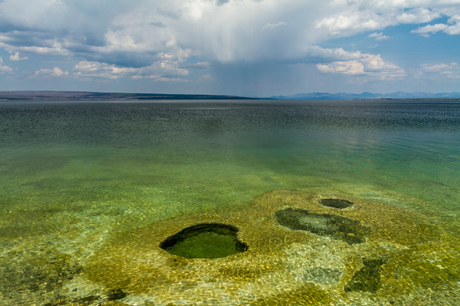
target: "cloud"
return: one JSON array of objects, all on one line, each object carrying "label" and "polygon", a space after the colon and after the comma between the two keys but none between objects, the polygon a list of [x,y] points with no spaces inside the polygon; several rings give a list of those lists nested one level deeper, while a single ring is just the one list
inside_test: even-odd
[{"label": "cloud", "polygon": [[63,71],[58,67],[54,67],[52,71],[53,71],[53,76],[61,77],[62,76],[67,76],[69,74],[68,71]]},{"label": "cloud", "polygon": [[342,48],[322,48],[318,46],[305,46],[302,50],[302,56],[315,60],[324,62],[325,60],[328,61],[347,60],[358,59],[362,57],[362,53],[358,51],[352,52],[346,51]]},{"label": "cloud", "polygon": [[343,61],[336,61],[326,65],[322,64],[317,64],[317,68],[324,73],[329,73],[342,74],[352,76],[358,76],[363,77],[367,80],[392,80],[401,79],[406,76],[406,72],[400,67],[392,63],[383,61],[380,55],[362,54],[361,58],[355,60]]},{"label": "cloud", "polygon": [[287,23],[283,22],[279,22],[275,24],[268,23],[265,25],[264,25],[263,29],[266,30],[271,30],[285,26],[287,26]]},{"label": "cloud", "polygon": [[10,67],[2,65],[3,61],[1,57],[0,58],[0,74],[4,73],[5,72],[9,72],[13,70]]},{"label": "cloud", "polygon": [[[389,1],[349,1],[352,5],[347,5],[347,9],[341,10],[331,16],[324,18],[316,24],[315,28],[319,30],[326,30],[324,33],[330,36],[348,36],[362,32],[383,29],[389,26],[394,26],[399,24],[418,23],[426,23],[442,16],[432,9],[416,8],[406,11],[403,10],[411,5],[408,1],[403,1],[391,0]],[[417,2],[421,4],[426,1],[415,1],[410,1],[415,7]]]},{"label": "cloud", "polygon": [[58,67],[54,67],[53,69],[41,69],[36,71],[32,74],[27,77],[31,78],[41,76],[48,77],[52,76],[53,77],[62,77],[70,75],[68,71],[64,71]]},{"label": "cloud", "polygon": [[383,32],[379,33],[375,33],[377,32],[373,33],[367,36],[370,38],[375,38],[377,40],[385,40],[390,38],[389,36],[383,35]]},{"label": "cloud", "polygon": [[450,35],[460,35],[460,15],[455,15],[448,19],[448,24],[437,24],[424,26],[411,31],[411,33],[414,33],[419,34],[425,37],[429,37],[429,34],[433,34],[441,31]]},{"label": "cloud", "polygon": [[196,81],[197,83],[210,82],[215,82],[215,79],[211,76],[213,75],[208,74],[200,76],[200,78]]},{"label": "cloud", "polygon": [[455,62],[454,63],[448,64],[440,63],[442,64],[422,64],[420,69],[416,71],[415,78],[426,78],[436,80],[448,79],[455,80],[460,80],[460,65]]},{"label": "cloud", "polygon": [[149,66],[140,68],[122,67],[105,63],[86,61],[79,62],[73,69],[73,77],[92,77],[108,79],[118,79],[124,77],[129,77],[133,79],[141,79],[145,78],[163,81],[183,81],[182,77],[186,76],[190,73],[187,69],[179,68],[176,62],[167,60],[167,54],[164,60],[156,62]]},{"label": "cloud", "polygon": [[181,66],[184,68],[191,69],[209,69],[212,65],[211,63],[206,61],[201,61],[203,62],[199,62],[185,65]]},{"label": "cloud", "polygon": [[428,33],[434,33],[445,30],[448,26],[445,24],[436,24],[434,25],[428,25],[423,27],[419,27],[418,29],[410,31],[413,33],[419,34],[426,37],[429,37]]},{"label": "cloud", "polygon": [[[152,75],[171,78],[169,69],[151,68],[164,66],[164,56],[168,54],[168,65],[177,69],[185,62],[191,65],[193,59],[211,63],[242,63],[270,61],[283,62],[297,61],[317,62],[357,60],[363,55],[348,53],[342,49],[318,49],[317,45],[332,38],[345,37],[369,31],[379,33],[386,27],[401,24],[420,24],[430,22],[442,16],[449,16],[451,21],[441,30],[454,36],[457,30],[457,18],[460,13],[460,0],[369,0],[325,1],[285,0],[200,0],[186,1],[180,0],[134,1],[114,0],[5,0],[0,3],[0,47],[13,54],[19,53],[30,58],[35,55],[62,56],[82,62],[101,63],[102,75],[113,77],[129,76],[138,78]],[[118,73],[106,67],[142,69]],[[383,34],[374,38],[380,40],[388,38]]]},{"label": "cloud", "polygon": [[139,74],[140,68],[128,68],[118,67],[114,65],[111,65],[104,63],[85,61],[81,61],[73,68],[73,72],[74,76],[81,77],[92,77],[112,79],[117,79],[123,76],[130,76],[136,79],[143,77]]},{"label": "cloud", "polygon": [[10,53],[15,52],[15,53],[21,51],[21,52],[32,53],[43,55],[60,55],[62,56],[71,55],[71,52],[65,48],[58,42],[54,40],[55,41],[49,42],[51,41],[46,41],[40,42],[44,45],[40,46],[17,46],[0,41],[0,48],[3,48]]},{"label": "cloud", "polygon": [[[226,0],[198,0],[192,1],[174,0],[142,1],[103,0],[99,1],[81,0],[54,1],[50,0],[4,0],[0,5],[1,16],[0,29],[10,29],[2,34],[14,40],[7,42],[3,41],[12,52],[26,51],[31,53],[73,55],[88,60],[124,65],[123,60],[118,60],[112,54],[135,52],[138,58],[146,58],[141,65],[147,66],[151,61],[151,55],[161,52],[169,52],[168,42],[174,40],[180,49],[190,49],[194,53],[203,55],[209,61],[252,61],[270,58],[270,53],[275,58],[291,58],[302,45],[314,45],[334,37],[348,36],[362,32],[382,29],[388,26],[406,23],[425,23],[442,16],[436,11],[460,4],[457,0],[445,2],[422,0],[386,0],[320,1],[286,0],[257,1],[251,0],[230,1]],[[35,35],[19,45],[18,32],[33,31],[53,36],[43,40]],[[289,34],[271,30],[287,27],[287,23],[280,20],[289,20]]]},{"label": "cloud", "polygon": [[[435,11],[429,9],[423,8],[415,8],[404,12],[402,14],[396,15],[396,21],[401,24],[420,23],[424,23],[429,22],[442,16],[441,14]],[[408,0],[404,5],[410,6],[411,4]],[[421,1],[411,1],[414,2],[418,2],[423,5]],[[433,2],[427,5],[435,4],[434,0]]]},{"label": "cloud", "polygon": [[339,73],[351,75],[364,74],[364,65],[361,63],[355,60],[351,61],[339,61],[326,65],[321,64],[317,64],[317,68],[321,71],[327,73]]},{"label": "cloud", "polygon": [[17,52],[13,55],[10,55],[10,61],[16,61],[25,60],[29,57],[20,57],[19,52]]}]

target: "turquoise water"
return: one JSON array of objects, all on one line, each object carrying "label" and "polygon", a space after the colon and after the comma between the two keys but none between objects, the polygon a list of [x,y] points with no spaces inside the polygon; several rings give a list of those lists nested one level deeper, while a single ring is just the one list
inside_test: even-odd
[{"label": "turquoise water", "polygon": [[[460,103],[445,101],[404,102],[386,101],[225,101],[137,102],[51,103],[49,102],[0,102],[0,273],[6,286],[0,289],[1,305],[29,305],[47,302],[57,304],[58,295],[65,296],[63,289],[72,280],[49,275],[63,273],[78,275],[85,267],[85,261],[109,240],[124,233],[145,227],[159,221],[194,213],[213,212],[230,207],[247,207],[257,197],[267,192],[283,189],[313,192],[329,190],[360,199],[375,201],[420,212],[447,225],[452,236],[459,236],[460,188]],[[94,290],[103,290],[100,284],[81,281],[77,290],[88,295]],[[121,300],[133,306],[135,300]]]}]

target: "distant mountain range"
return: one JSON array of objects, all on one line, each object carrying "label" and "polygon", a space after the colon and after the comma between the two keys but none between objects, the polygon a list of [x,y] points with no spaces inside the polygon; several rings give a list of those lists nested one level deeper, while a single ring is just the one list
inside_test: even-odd
[{"label": "distant mountain range", "polygon": [[460,98],[460,92],[442,93],[433,93],[419,92],[409,93],[401,91],[385,94],[376,93],[364,92],[360,94],[340,93],[333,94],[329,93],[324,93],[318,92],[297,94],[293,95],[281,96],[274,96],[270,97],[271,99],[286,100],[343,100],[366,99],[434,99],[456,99]]}]

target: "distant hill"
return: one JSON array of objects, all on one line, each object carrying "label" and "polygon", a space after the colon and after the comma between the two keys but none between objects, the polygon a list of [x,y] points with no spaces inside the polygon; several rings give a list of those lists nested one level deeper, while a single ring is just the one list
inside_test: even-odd
[{"label": "distant hill", "polygon": [[181,94],[154,94],[132,93],[111,93],[89,92],[57,91],[0,91],[0,100],[7,100],[11,101],[18,100],[45,101],[92,101],[115,100],[193,100],[197,99],[204,100],[219,100],[252,99],[247,97],[220,95]]},{"label": "distant hill", "polygon": [[0,100],[15,101],[25,100],[30,101],[108,101],[112,100],[125,101],[158,100],[231,100],[254,99],[289,100],[344,100],[367,99],[460,99],[460,92],[442,93],[431,93],[419,92],[409,93],[401,91],[387,94],[364,92],[360,94],[340,93],[335,94],[318,92],[281,96],[273,96],[264,98],[244,97],[240,96],[220,95],[182,94],[158,94],[136,93],[114,93],[92,92],[66,91],[0,91]]},{"label": "distant hill", "polygon": [[338,93],[334,94],[328,93],[322,93],[318,92],[297,94],[293,95],[281,96],[274,96],[270,97],[271,99],[286,100],[343,100],[366,99],[444,99],[449,99],[453,98],[456,99],[460,98],[460,92],[442,93],[433,93],[419,92],[409,93],[401,91],[385,94],[376,93],[364,92],[360,94]]}]

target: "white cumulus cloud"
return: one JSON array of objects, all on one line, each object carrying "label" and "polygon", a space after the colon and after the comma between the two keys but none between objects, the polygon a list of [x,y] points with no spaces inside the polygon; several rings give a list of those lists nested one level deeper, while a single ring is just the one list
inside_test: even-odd
[{"label": "white cumulus cloud", "polygon": [[365,77],[366,80],[392,80],[401,79],[406,76],[406,72],[400,67],[392,63],[386,62],[382,59],[380,55],[362,54],[359,59],[346,61],[336,61],[329,64],[317,64],[317,68],[324,73],[330,73],[343,74],[351,76],[358,76]]},{"label": "white cumulus cloud", "polygon": [[390,38],[390,37],[383,34],[383,32],[378,33],[377,32],[373,33],[367,36],[370,38],[375,38],[377,40],[385,40]]},{"label": "white cumulus cloud", "polygon": [[59,67],[55,67],[52,69],[41,69],[36,71],[32,74],[27,77],[36,77],[41,76],[48,77],[52,76],[53,77],[59,77],[68,76],[69,74],[69,72],[68,71],[64,71],[60,68]]},{"label": "white cumulus cloud", "polygon": [[448,19],[448,24],[441,24],[443,23],[437,24],[424,26],[411,31],[411,33],[414,33],[419,34],[426,37],[429,37],[429,34],[433,34],[441,31],[446,33],[450,35],[460,35],[460,15],[455,15]]},{"label": "white cumulus cloud", "polygon": [[357,59],[362,57],[362,53],[358,51],[350,52],[346,51],[342,48],[323,48],[316,46],[306,46],[302,48],[302,56],[309,58],[314,58],[322,61],[326,60],[330,61],[345,60]]},{"label": "white cumulus cloud", "polygon": [[161,62],[156,62],[149,66],[140,68],[124,67],[119,67],[112,64],[102,63],[91,61],[81,61],[73,68],[73,75],[76,77],[93,77],[109,79],[118,79],[124,77],[129,77],[133,79],[141,79],[146,78],[161,81],[175,81],[184,80],[180,77],[188,76],[189,72],[187,69],[179,68],[176,62],[165,60]]},{"label": "white cumulus cloud", "polygon": [[10,67],[2,65],[3,61],[1,57],[0,58],[0,73],[9,72],[13,70]]},{"label": "white cumulus cloud", "polygon": [[17,52],[13,55],[10,55],[10,61],[16,61],[25,60],[29,57],[20,57],[19,52]]},{"label": "white cumulus cloud", "polygon": [[441,14],[431,9],[421,8],[415,8],[407,11],[403,11],[410,6],[412,2],[415,7],[415,2],[422,2],[424,1],[400,1],[394,0],[392,1],[350,1],[351,5],[347,5],[346,9],[340,10],[336,13],[324,18],[316,24],[315,28],[319,30],[325,30],[325,34],[332,36],[348,36],[362,32],[383,29],[386,27],[400,24],[417,23],[426,23],[442,16]]},{"label": "white cumulus cloud", "polygon": [[419,78],[438,79],[438,80],[443,79],[460,80],[460,65],[454,61],[453,63],[447,64],[442,63],[440,64],[422,64],[420,69],[416,72],[415,77]]}]

